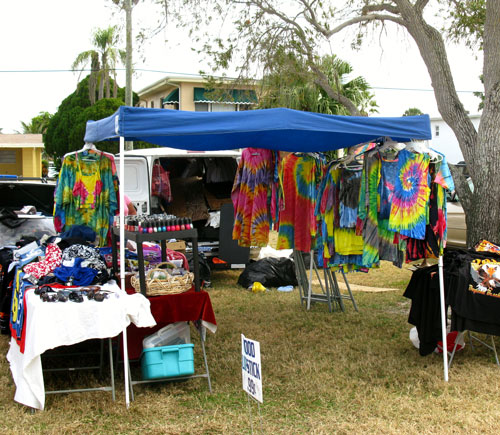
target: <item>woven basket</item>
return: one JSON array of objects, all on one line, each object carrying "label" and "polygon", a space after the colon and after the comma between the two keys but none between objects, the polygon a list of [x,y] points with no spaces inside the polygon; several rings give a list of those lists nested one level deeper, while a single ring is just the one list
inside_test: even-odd
[{"label": "woven basket", "polygon": [[[183,293],[191,289],[194,281],[194,273],[188,272],[182,276],[172,276],[166,272],[166,269],[159,268],[163,265],[173,265],[167,261],[163,263],[160,263],[154,268],[148,271],[145,278],[146,286],[146,296],[154,296]],[[131,285],[137,292],[141,292],[139,276],[137,274],[131,277]],[[164,273],[167,278],[154,278],[155,273]]]}]

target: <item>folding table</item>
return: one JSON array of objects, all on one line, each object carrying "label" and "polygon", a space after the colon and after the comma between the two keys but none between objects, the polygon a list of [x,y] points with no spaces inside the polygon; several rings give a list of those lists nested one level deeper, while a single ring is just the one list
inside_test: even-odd
[{"label": "folding table", "polygon": [[[110,297],[102,302],[84,299],[82,303],[70,302],[42,302],[39,296],[35,294],[33,289],[26,291],[24,297],[26,310],[24,344],[22,349],[12,337],[7,357],[16,387],[14,400],[27,406],[38,409],[44,409],[45,391],[42,368],[41,355],[46,351],[60,346],[76,344],[91,339],[103,339],[117,336],[132,322],[139,327],[150,327],[155,325],[148,300],[140,294],[128,295],[120,289],[113,280],[100,288],[113,291]],[[114,374],[111,370],[111,385],[88,389],[62,390],[58,392],[95,391],[111,391],[114,395]],[[110,360],[112,368],[112,354],[110,350]]]},{"label": "folding table", "polygon": [[173,381],[191,378],[202,377],[207,379],[209,391],[211,392],[211,382],[205,347],[205,334],[206,328],[214,334],[217,328],[215,316],[209,295],[206,291],[192,291],[176,294],[150,297],[149,300],[151,304],[151,312],[157,324],[154,328],[140,329],[131,324],[127,331],[129,359],[134,360],[140,357],[142,350],[142,341],[144,337],[151,334],[160,328],[169,324],[182,321],[192,321],[200,335],[200,343],[204,360],[205,372],[201,374],[195,374],[187,376],[149,380],[131,380],[130,385],[133,399],[132,386],[137,384],[164,381]]}]

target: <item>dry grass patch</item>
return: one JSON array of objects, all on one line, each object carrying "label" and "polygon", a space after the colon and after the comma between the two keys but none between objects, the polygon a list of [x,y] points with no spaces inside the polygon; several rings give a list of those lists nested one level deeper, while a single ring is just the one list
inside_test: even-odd
[{"label": "dry grass patch", "polygon": [[[436,433],[498,433],[500,413],[496,398],[500,396],[499,372],[489,351],[479,348],[473,353],[468,346],[457,356],[450,373],[450,383],[442,381],[442,358],[438,355],[420,357],[408,338],[407,316],[409,305],[399,291],[384,293],[355,293],[360,312],[356,313],[348,302],[346,313],[329,313],[325,304],[315,304],[309,312],[301,307],[297,291],[290,293],[269,292],[254,294],[236,286],[238,271],[214,272],[210,293],[218,324],[217,334],[207,333],[207,352],[212,376],[213,394],[209,394],[205,379],[195,379],[184,382],[149,384],[135,386],[135,400],[129,410],[125,409],[121,370],[118,376],[118,401],[113,403],[109,393],[84,393],[48,396],[45,411],[33,413],[12,401],[14,390],[5,356],[0,357],[0,378],[4,386],[0,392],[0,412],[6,433],[65,433],[240,434],[251,433],[247,400],[241,388],[240,333],[261,342],[264,401],[262,407],[262,431],[267,434]],[[256,405],[252,403],[254,431],[259,433],[260,427]],[[75,379],[91,386],[99,380],[86,374]],[[201,368],[199,344],[194,331],[196,367]],[[2,356],[7,352],[8,339],[1,336]],[[372,275],[373,285],[381,286]]]}]

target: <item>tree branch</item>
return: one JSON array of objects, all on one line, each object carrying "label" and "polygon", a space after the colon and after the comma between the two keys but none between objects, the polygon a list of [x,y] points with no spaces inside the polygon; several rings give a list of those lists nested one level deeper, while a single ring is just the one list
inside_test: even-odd
[{"label": "tree branch", "polygon": [[374,12],[378,12],[383,11],[391,13],[395,15],[397,15],[400,13],[399,9],[395,5],[387,3],[383,3],[381,4],[377,4],[365,5],[362,9],[361,14],[363,15],[367,15]]},{"label": "tree branch", "polygon": [[315,28],[322,34],[326,34],[324,33],[328,31],[325,27],[320,25],[316,17],[316,15],[311,3],[305,0],[299,0],[300,4],[301,2],[305,8],[304,15],[305,19]]},{"label": "tree branch", "polygon": [[331,98],[337,101],[346,107],[346,108],[352,116],[362,116],[362,115],[353,102],[348,98],[344,96],[340,93],[333,90],[328,81],[327,77],[316,65],[312,65],[311,68],[317,76],[314,83],[322,88],[327,94]]},{"label": "tree branch", "polygon": [[430,0],[417,0],[415,4],[415,8],[418,13],[421,14],[423,10],[427,5],[429,1]]},{"label": "tree branch", "polygon": [[335,34],[348,27],[355,24],[372,22],[373,21],[391,21],[399,25],[403,26],[405,25],[403,20],[397,17],[391,15],[381,14],[370,14],[352,18],[346,21],[340,25],[322,34],[327,38],[329,38]]},{"label": "tree branch", "polygon": [[453,179],[455,183],[455,187],[457,191],[462,205],[465,210],[471,207],[472,201],[473,192],[471,191],[470,186],[464,173],[465,169],[463,166],[453,165],[450,164],[449,167],[452,174]]}]

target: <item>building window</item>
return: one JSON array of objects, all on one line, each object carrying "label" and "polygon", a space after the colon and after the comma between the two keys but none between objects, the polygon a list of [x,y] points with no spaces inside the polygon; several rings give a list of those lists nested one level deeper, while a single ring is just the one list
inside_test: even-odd
[{"label": "building window", "polygon": [[238,104],[237,106],[237,110],[240,111],[244,111],[251,110],[252,106],[255,106],[252,104],[253,105],[247,104]]},{"label": "building window", "polygon": [[236,105],[234,104],[214,103],[210,103],[211,108],[210,112],[228,112],[235,111],[236,109]]},{"label": "building window", "polygon": [[195,103],[195,111],[198,112],[206,112],[210,111],[209,103]]},{"label": "building window", "polygon": [[438,137],[440,133],[439,129],[439,125],[436,125],[435,128],[435,137]]},{"label": "building window", "polygon": [[163,107],[164,109],[173,110],[179,110],[179,103],[167,103],[169,104],[164,104]]},{"label": "building window", "polygon": [[0,164],[12,164],[16,163],[16,150],[0,150]]}]

